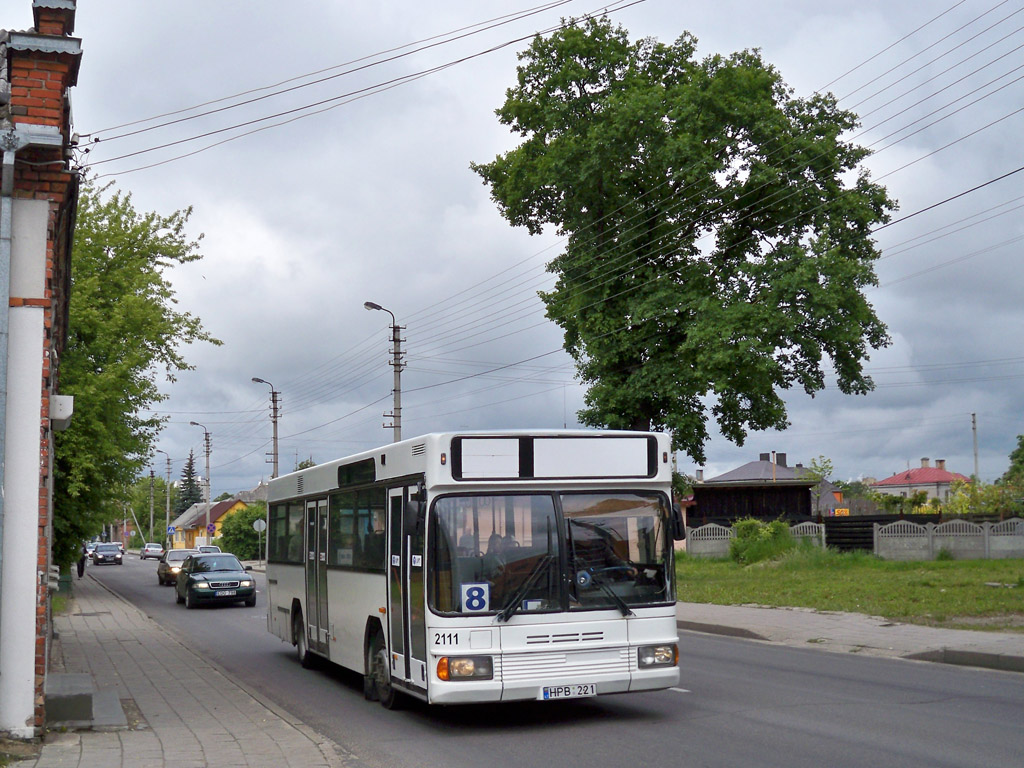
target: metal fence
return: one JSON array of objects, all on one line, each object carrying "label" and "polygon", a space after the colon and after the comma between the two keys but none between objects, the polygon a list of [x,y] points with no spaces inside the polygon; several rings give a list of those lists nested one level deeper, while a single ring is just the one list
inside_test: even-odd
[{"label": "metal fence", "polygon": [[985,522],[979,524],[960,519],[955,519],[939,524],[930,523],[920,524],[902,520],[885,525],[874,524],[874,553],[883,559],[892,560],[934,560],[942,551],[957,559],[995,559],[1024,557],[1024,520],[1014,518],[997,523]]}]

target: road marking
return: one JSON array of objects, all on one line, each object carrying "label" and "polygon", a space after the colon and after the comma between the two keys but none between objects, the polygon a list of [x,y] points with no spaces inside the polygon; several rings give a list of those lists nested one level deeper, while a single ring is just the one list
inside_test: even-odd
[{"label": "road marking", "polygon": [[672,687],[668,690],[670,690],[682,693],[693,693],[690,690],[677,687]]}]

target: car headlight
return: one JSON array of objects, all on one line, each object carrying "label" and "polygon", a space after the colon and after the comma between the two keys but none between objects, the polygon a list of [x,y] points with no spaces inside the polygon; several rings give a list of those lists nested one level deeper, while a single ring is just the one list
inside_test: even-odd
[{"label": "car headlight", "polygon": [[122,555],[119,553],[115,555],[116,560],[117,559],[121,559]]},{"label": "car headlight", "polygon": [[239,582],[239,586],[242,587],[251,587],[254,583],[250,580],[243,580]]},{"label": "car headlight", "polygon": [[643,668],[670,666],[675,666],[678,662],[678,648],[676,644],[668,645],[646,646],[638,648],[638,667]]},{"label": "car headlight", "polygon": [[180,570],[180,566],[172,566],[170,569],[172,573],[177,574]]},{"label": "car headlight", "polygon": [[192,585],[198,589],[209,589],[210,587],[209,583],[205,581],[197,580]]},{"label": "car headlight", "polygon": [[437,675],[439,679],[447,681],[454,679],[493,679],[493,669],[492,656],[471,656],[469,657],[442,657],[437,660]]}]

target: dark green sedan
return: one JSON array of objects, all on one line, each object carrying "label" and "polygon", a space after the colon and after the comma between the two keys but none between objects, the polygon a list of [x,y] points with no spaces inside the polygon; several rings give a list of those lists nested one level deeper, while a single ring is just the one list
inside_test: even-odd
[{"label": "dark green sedan", "polygon": [[256,605],[256,592],[255,581],[250,572],[252,566],[244,566],[234,555],[225,553],[193,554],[184,561],[177,576],[176,587],[177,603],[184,603],[189,610],[199,605],[243,602],[247,606],[251,607]]}]

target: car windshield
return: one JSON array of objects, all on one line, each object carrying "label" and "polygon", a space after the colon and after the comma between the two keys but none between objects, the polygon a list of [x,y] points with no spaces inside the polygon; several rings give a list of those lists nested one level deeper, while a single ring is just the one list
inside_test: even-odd
[{"label": "car windshield", "polygon": [[672,601],[671,561],[666,526],[668,507],[664,494],[639,492],[445,496],[435,502],[432,514],[430,607],[439,614],[496,613],[501,622],[518,613],[566,610],[617,609],[627,614],[631,607]]},{"label": "car windshield", "polygon": [[222,555],[214,557],[197,557],[192,568],[192,572],[240,571],[244,570],[240,562],[234,556],[228,555]]},{"label": "car windshield", "polygon": [[102,553],[115,553],[120,552],[119,546],[115,544],[101,544],[96,547],[95,551]]},{"label": "car windshield", "polygon": [[192,551],[182,550],[175,550],[167,553],[166,558],[167,562],[174,561],[182,561],[192,554]]}]

